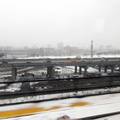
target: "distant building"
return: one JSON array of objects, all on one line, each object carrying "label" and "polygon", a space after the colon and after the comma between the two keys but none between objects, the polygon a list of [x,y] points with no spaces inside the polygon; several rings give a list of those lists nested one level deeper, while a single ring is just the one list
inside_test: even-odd
[{"label": "distant building", "polygon": [[106,48],[107,51],[111,51],[111,45],[107,45]]},{"label": "distant building", "polygon": [[63,49],[63,43],[58,43],[57,48],[58,49]]},{"label": "distant building", "polygon": [[103,45],[100,45],[100,52],[103,52]]},{"label": "distant building", "polygon": [[45,56],[54,55],[54,48],[44,48],[44,54]]}]

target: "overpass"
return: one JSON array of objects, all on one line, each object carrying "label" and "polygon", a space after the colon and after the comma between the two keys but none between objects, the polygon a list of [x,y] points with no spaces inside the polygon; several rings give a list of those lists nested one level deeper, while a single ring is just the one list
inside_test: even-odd
[{"label": "overpass", "polygon": [[[99,72],[101,72],[101,69],[104,68],[104,72],[107,73],[107,70],[110,69],[111,69],[111,74],[115,73],[114,72],[114,70],[117,66],[118,67],[120,68],[120,62],[119,58],[112,58],[106,59],[96,58],[92,59],[88,58],[82,59],[78,58],[80,59],[66,58],[62,58],[58,59],[14,59],[16,60],[11,59],[7,59],[5,60],[4,58],[4,61],[8,61],[6,62],[5,63],[1,61],[0,64],[0,68],[11,68],[12,72],[12,80],[15,80],[17,75],[17,70],[18,68],[33,67],[46,67],[47,69],[47,76],[51,78],[53,77],[54,73],[54,68],[55,66],[59,66],[63,67],[66,66],[75,66],[75,73],[79,73],[81,75],[83,73],[85,77],[87,74],[87,68],[90,67],[97,67]],[[82,67],[85,70],[83,71],[82,72]],[[77,68],[77,67],[79,67],[79,72]]]}]

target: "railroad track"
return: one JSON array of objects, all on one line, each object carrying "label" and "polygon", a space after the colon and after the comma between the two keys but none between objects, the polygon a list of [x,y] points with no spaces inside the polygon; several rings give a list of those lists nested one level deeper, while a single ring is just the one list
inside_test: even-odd
[{"label": "railroad track", "polygon": [[[98,77],[80,78],[75,78],[57,79],[38,79],[34,80],[18,81],[14,81],[0,82],[0,105],[8,103],[11,104],[28,102],[32,102],[55,99],[60,99],[64,98],[89,96],[104,94],[116,93],[120,92],[120,76],[112,77],[109,76],[105,77]],[[54,96],[57,94],[59,97]],[[7,100],[7,102],[6,103],[3,101]],[[68,94],[68,96],[64,95],[67,94]],[[44,96],[44,100],[43,98],[42,96]]]}]

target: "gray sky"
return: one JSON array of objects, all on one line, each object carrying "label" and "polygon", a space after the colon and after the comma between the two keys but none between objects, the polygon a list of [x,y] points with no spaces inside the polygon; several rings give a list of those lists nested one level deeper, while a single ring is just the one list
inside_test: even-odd
[{"label": "gray sky", "polygon": [[40,47],[43,46],[47,46],[47,44],[51,44],[52,46],[56,46],[57,43],[63,42],[65,44],[63,45],[68,45],[80,47],[86,47],[90,45],[90,41],[93,40],[94,42],[94,46],[99,47],[100,45],[107,46],[105,45],[110,45],[116,48],[120,48],[120,0],[0,0],[0,46],[14,46],[18,47],[27,46],[31,47],[34,46]]}]

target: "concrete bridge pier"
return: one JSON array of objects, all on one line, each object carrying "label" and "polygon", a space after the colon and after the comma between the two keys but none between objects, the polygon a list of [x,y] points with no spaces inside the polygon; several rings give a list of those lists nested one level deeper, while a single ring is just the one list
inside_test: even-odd
[{"label": "concrete bridge pier", "polygon": [[82,75],[82,68],[83,67],[79,66],[79,75]]},{"label": "concrete bridge pier", "polygon": [[87,76],[87,66],[84,66],[84,74],[83,72],[84,76]]},{"label": "concrete bridge pier", "polygon": [[54,73],[53,66],[48,66],[47,69],[47,77],[52,78],[53,78]]},{"label": "concrete bridge pier", "polygon": [[14,81],[16,79],[17,73],[17,68],[12,68],[12,80]]},{"label": "concrete bridge pier", "polygon": [[75,66],[75,74],[77,74],[77,66]]},{"label": "concrete bridge pier", "polygon": [[108,66],[104,66],[104,72],[107,73],[107,70]]},{"label": "concrete bridge pier", "polygon": [[102,68],[99,64],[98,68],[99,72],[101,72],[101,68]]},{"label": "concrete bridge pier", "polygon": [[114,67],[116,66],[112,65],[111,68],[111,74],[115,73],[114,72]]},{"label": "concrete bridge pier", "polygon": [[79,75],[82,75],[82,67],[84,69],[83,74],[85,76],[87,76],[87,66],[79,66]]}]

